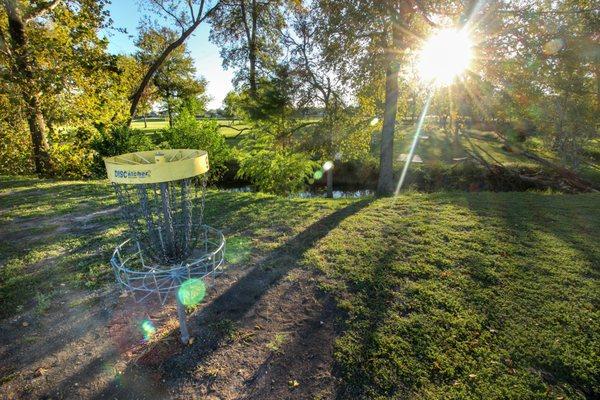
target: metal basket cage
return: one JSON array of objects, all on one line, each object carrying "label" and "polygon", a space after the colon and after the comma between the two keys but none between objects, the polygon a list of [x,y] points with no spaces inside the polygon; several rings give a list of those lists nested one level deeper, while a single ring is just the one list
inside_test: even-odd
[{"label": "metal basket cage", "polygon": [[175,264],[165,265],[155,262],[147,254],[137,240],[129,239],[117,246],[110,260],[118,284],[133,294],[136,301],[141,302],[155,292],[161,303],[165,304],[169,294],[176,291],[186,281],[193,278],[202,279],[206,286],[210,286],[214,281],[214,277],[222,272],[222,265],[224,260],[225,240],[221,231],[206,225],[201,225],[198,230],[198,237],[193,238],[196,247],[186,259]]}]

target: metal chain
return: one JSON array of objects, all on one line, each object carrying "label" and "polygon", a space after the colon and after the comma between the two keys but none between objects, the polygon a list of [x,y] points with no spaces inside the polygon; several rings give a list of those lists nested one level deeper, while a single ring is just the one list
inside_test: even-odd
[{"label": "metal chain", "polygon": [[197,177],[185,179],[178,181],[147,185],[123,185],[113,184],[114,189],[121,207],[123,218],[127,221],[131,237],[138,243],[145,256],[163,265],[178,263],[189,257],[195,248],[199,238],[205,240],[203,223],[206,198],[206,191],[208,179],[206,174],[201,178]]}]

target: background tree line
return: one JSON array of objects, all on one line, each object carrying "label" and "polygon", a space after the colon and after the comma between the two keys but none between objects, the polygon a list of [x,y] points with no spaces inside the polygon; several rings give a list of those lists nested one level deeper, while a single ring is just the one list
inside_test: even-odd
[{"label": "background tree line", "polygon": [[[141,3],[142,20],[136,41],[138,51],[130,56],[109,54],[99,30],[112,28],[106,1],[78,0],[3,0],[0,15],[0,172],[76,178],[102,175],[101,157],[120,152],[180,145],[207,148],[218,162],[214,163],[221,176],[234,165],[238,177],[249,180],[261,189],[281,193],[296,191],[315,178],[314,173],[325,160],[353,163],[376,170],[378,194],[390,194],[395,187],[394,140],[400,125],[417,117],[425,101],[427,90],[415,77],[414,64],[415,51],[431,31],[441,26],[467,26],[476,42],[477,57],[470,71],[461,81],[433,95],[431,113],[457,142],[461,125],[479,124],[498,131],[511,143],[526,141],[534,133],[542,139],[539,150],[557,154],[560,165],[576,171],[591,158],[597,160],[600,89],[598,32],[600,12],[592,0],[476,1],[414,0],[410,1],[280,0],[229,0],[211,1],[147,0]],[[240,130],[241,143],[232,150],[219,135],[216,122],[195,120],[207,109],[206,79],[198,77],[185,42],[202,23],[211,23],[210,39],[221,48],[224,67],[235,70],[235,90],[226,97],[223,113],[246,122]],[[144,115],[158,105],[167,112],[170,127],[151,137],[128,127],[134,117]]]}]

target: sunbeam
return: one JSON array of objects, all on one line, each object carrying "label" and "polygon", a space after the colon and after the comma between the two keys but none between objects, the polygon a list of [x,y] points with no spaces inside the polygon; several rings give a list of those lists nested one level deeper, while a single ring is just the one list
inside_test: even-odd
[{"label": "sunbeam", "polygon": [[429,108],[432,99],[434,94],[434,90],[430,90],[429,94],[419,119],[417,127],[411,146],[409,153],[402,171],[401,176],[396,189],[395,194],[397,196],[403,185],[408,169],[413,158],[415,149],[417,145],[421,130]]}]

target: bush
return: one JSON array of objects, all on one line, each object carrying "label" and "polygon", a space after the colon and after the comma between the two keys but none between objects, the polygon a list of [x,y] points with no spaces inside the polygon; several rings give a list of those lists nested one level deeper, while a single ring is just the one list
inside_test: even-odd
[{"label": "bush", "polygon": [[227,171],[227,163],[231,157],[231,152],[224,138],[219,131],[219,124],[215,121],[199,121],[188,111],[185,108],[176,119],[173,127],[162,130],[158,133],[159,140],[162,141],[161,147],[177,149],[178,148],[182,149],[186,148],[204,150],[208,153],[211,171],[210,176],[212,182],[218,179]]},{"label": "bush", "polygon": [[0,119],[0,174],[15,175],[26,175],[35,173],[32,151],[31,141],[27,125],[24,121],[13,117],[9,114]]},{"label": "bush", "polygon": [[90,146],[95,152],[93,159],[93,164],[90,171],[97,177],[106,177],[105,166],[103,160],[104,157],[109,157],[132,152],[152,150],[156,148],[156,146],[148,135],[144,131],[130,128],[124,125],[114,127],[109,130],[101,129],[99,133],[95,138],[91,140]]},{"label": "bush", "polygon": [[50,157],[52,162],[53,176],[60,179],[75,179],[90,178],[93,174],[94,154],[90,149],[78,146],[73,143],[66,142],[64,143],[52,143],[50,146]]},{"label": "bush", "polygon": [[91,140],[98,135],[98,131],[91,127],[79,127],[75,128],[58,129],[60,130],[50,132],[50,147],[49,152],[53,169],[52,173],[54,177],[61,179],[79,179],[92,177],[94,158],[93,150],[88,146]]},{"label": "bush", "polygon": [[288,194],[298,192],[305,188],[306,184],[312,177],[313,172],[319,167],[319,163],[311,160],[308,154],[301,152],[296,152],[291,149],[280,146],[276,142],[274,136],[263,132],[256,132],[241,141],[245,151],[239,153],[240,168],[237,174],[239,178],[250,180],[258,190],[278,194]]}]

